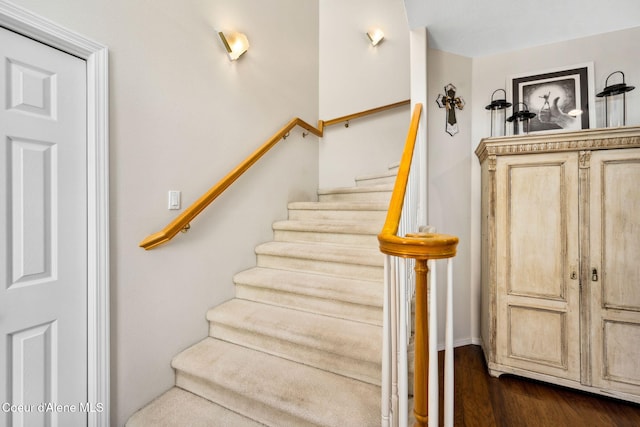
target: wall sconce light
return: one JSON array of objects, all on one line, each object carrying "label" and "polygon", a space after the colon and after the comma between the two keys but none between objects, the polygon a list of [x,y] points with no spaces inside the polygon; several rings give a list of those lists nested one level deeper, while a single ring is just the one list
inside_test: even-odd
[{"label": "wall sconce light", "polygon": [[[525,135],[529,133],[529,129],[530,119],[534,118],[537,114],[532,113],[528,110],[528,106],[524,103],[520,101],[514,109],[514,114],[507,119],[508,122],[514,122],[514,135]],[[524,105],[524,109],[519,109],[520,105]]]},{"label": "wall sconce light", "polygon": [[366,34],[370,41],[373,47],[379,44],[384,38],[384,32],[379,28],[374,28],[366,33]]},{"label": "wall sconce light", "polygon": [[[491,137],[502,136],[506,135],[506,109],[512,105],[512,104],[506,101],[506,91],[503,89],[496,89],[491,96],[491,103],[484,108],[491,111]],[[494,99],[494,95],[500,91],[504,93],[504,99]]]},{"label": "wall sconce light", "polygon": [[[626,85],[623,71],[615,71],[608,76],[605,82],[605,86],[604,90],[596,95],[598,97],[605,97],[605,105],[606,127],[612,127],[625,126],[626,122],[626,99],[625,94],[636,87]],[[611,76],[618,73],[622,74],[622,83],[608,85],[608,81]]]},{"label": "wall sconce light", "polygon": [[237,32],[232,33],[226,37],[223,32],[219,32],[218,34],[229,56],[230,60],[235,61],[243,54],[247,51],[249,47],[249,43],[247,38],[245,34]]}]

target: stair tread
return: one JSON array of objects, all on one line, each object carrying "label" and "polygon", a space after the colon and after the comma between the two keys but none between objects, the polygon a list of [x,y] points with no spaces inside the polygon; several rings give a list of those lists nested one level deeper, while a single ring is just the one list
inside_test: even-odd
[{"label": "stair tread", "polygon": [[369,324],[311,313],[250,301],[235,298],[209,310],[206,317],[212,324],[214,332],[217,324],[244,330],[254,334],[265,335],[323,352],[347,357],[374,364],[380,364],[382,333],[381,327]]},{"label": "stair tread", "polygon": [[282,220],[273,223],[273,230],[305,231],[333,233],[354,234],[372,234],[376,235],[381,231],[382,225],[379,221],[350,221],[328,220]]},{"label": "stair tread", "polygon": [[184,351],[174,358],[172,365],[178,372],[177,377],[180,381],[182,373],[197,382],[202,389],[202,393],[209,393],[208,383],[217,390],[224,389],[225,399],[230,399],[229,395],[242,396],[244,401],[237,403],[241,410],[251,407],[259,420],[259,412],[265,408],[284,413],[305,422],[299,424],[312,425],[341,426],[345,425],[374,426],[380,425],[380,387],[365,383],[254,350],[212,338],[208,338]]},{"label": "stair tread", "polygon": [[365,180],[371,180],[381,178],[386,178],[393,177],[397,176],[397,170],[389,170],[389,171],[381,173],[372,174],[368,174],[359,176],[356,177],[356,181]]},{"label": "stair tread", "polygon": [[390,204],[382,202],[342,202],[344,201],[336,202],[323,201],[321,202],[291,202],[287,205],[289,209],[307,210],[352,210],[357,211],[361,210],[368,211],[387,211]]},{"label": "stair tread", "polygon": [[369,280],[361,280],[294,271],[256,267],[234,275],[234,282],[251,286],[270,288],[292,293],[297,293],[317,297],[328,298],[378,307],[382,307],[383,299],[382,287]]},{"label": "stair tread", "polygon": [[173,387],[136,413],[128,421],[125,427],[181,427],[185,426],[196,427],[225,427],[229,426],[240,427],[259,427],[264,425],[214,403],[210,401],[178,387]]},{"label": "stair tread", "polygon": [[273,241],[258,245],[255,250],[256,254],[261,255],[284,256],[292,258],[305,259],[340,263],[345,264],[355,264],[367,266],[382,267],[384,260],[383,254],[376,248],[371,248],[360,246],[352,246],[332,244],[326,244],[291,242],[277,242]]},{"label": "stair tread", "polygon": [[359,187],[355,186],[351,187],[344,187],[322,188],[318,190],[318,195],[333,194],[341,194],[360,193],[383,192],[391,192],[393,189],[393,183],[387,184],[380,184],[368,186],[363,186]]}]

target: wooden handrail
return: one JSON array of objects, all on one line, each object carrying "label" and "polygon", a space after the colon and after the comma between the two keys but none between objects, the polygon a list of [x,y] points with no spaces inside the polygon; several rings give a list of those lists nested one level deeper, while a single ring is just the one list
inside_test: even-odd
[{"label": "wooden handrail", "polygon": [[449,258],[455,256],[458,237],[439,234],[432,234],[410,235],[403,237],[397,235],[414,151],[422,108],[422,104],[415,105],[404,149],[391,198],[387,215],[383,228],[378,237],[381,252],[390,255],[407,258],[424,259],[436,259]]},{"label": "wooden handrail", "polygon": [[223,178],[181,214],[170,223],[161,231],[148,236],[138,245],[144,249],[149,250],[169,241],[180,232],[190,228],[190,222],[267,152],[290,132],[294,127],[299,126],[309,132],[321,137],[325,126],[362,117],[382,111],[405,105],[410,102],[407,100],[383,106],[327,121],[318,121],[318,129],[299,118],[294,118],[270,138],[260,147]]},{"label": "wooden handrail", "polygon": [[329,120],[318,120],[318,129],[322,132],[324,129],[324,127],[331,126],[340,123],[364,117],[373,114],[411,104],[410,103],[410,100],[405,100],[371,109],[366,110],[356,113],[336,118]]},{"label": "wooden handrail", "polygon": [[429,356],[428,343],[429,339],[427,293],[428,260],[433,259],[451,258],[455,255],[458,242],[458,237],[443,234],[425,233],[409,234],[403,237],[397,235],[399,227],[420,120],[422,104],[415,104],[410,126],[391,198],[386,220],[382,230],[378,237],[381,252],[394,256],[415,259],[415,326],[414,349],[414,404],[413,413],[416,421],[414,427],[427,427],[429,419],[427,399],[428,393],[428,376]]},{"label": "wooden handrail", "polygon": [[322,136],[322,132],[299,118],[295,118],[277,132],[259,148],[223,178],[181,214],[170,223],[161,231],[151,235],[144,239],[139,245],[142,248],[149,250],[169,241],[182,230],[188,229],[191,221],[221,194],[247,170],[255,163],[279,141],[283,139],[295,126],[299,126],[308,131],[318,136]]}]

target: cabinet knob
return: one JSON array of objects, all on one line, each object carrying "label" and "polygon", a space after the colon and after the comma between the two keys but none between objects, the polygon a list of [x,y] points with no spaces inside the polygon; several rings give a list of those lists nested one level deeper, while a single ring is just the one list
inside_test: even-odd
[{"label": "cabinet knob", "polygon": [[594,281],[598,281],[598,273],[596,268],[593,268],[592,271],[592,276],[591,280]]},{"label": "cabinet knob", "polygon": [[576,271],[572,271],[570,278],[573,280],[576,280],[577,279],[577,275]]}]

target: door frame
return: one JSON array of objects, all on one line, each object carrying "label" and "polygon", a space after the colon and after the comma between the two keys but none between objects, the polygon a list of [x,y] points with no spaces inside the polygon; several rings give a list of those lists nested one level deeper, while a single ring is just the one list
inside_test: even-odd
[{"label": "door frame", "polygon": [[108,48],[4,0],[0,0],[0,26],[85,60],[87,69],[87,221],[87,273],[87,308],[88,402],[103,404],[103,412],[88,412],[88,427],[110,427],[110,411],[109,282],[109,155],[108,52]]}]

